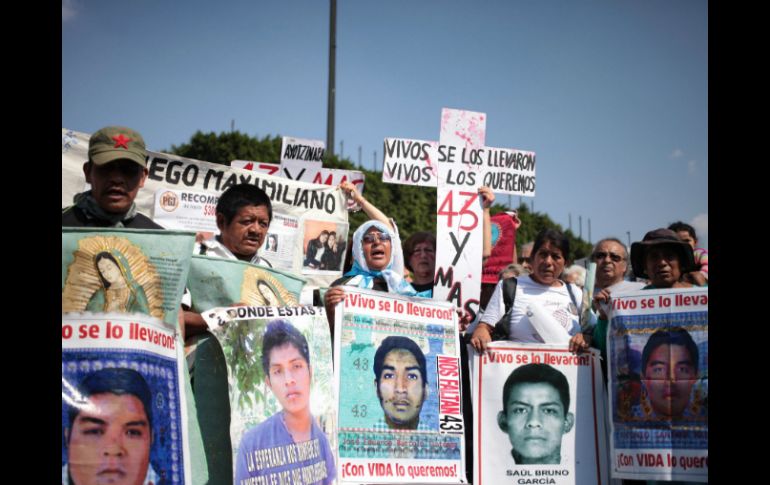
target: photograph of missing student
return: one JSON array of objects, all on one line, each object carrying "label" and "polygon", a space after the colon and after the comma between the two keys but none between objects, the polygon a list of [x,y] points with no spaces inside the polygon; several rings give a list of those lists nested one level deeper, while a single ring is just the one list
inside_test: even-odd
[{"label": "photograph of missing student", "polygon": [[62,330],[62,485],[115,484],[130,485],[165,484],[184,484],[189,472],[184,454],[187,431],[182,419],[182,410],[185,405],[179,375],[180,371],[173,331],[165,331],[154,318],[126,318],[111,313],[108,319],[101,317],[63,318]]},{"label": "photograph of missing student", "polygon": [[303,246],[303,274],[326,273],[338,273],[342,270],[347,246],[347,238],[348,228],[346,224],[323,221],[305,220],[303,224],[305,228]]},{"label": "photograph of missing student", "polygon": [[[339,391],[339,438],[340,480],[363,483],[440,482],[457,482],[464,478],[464,423],[462,417],[458,334],[455,314],[448,302],[396,296],[375,291],[347,288],[348,298],[335,311],[335,344],[339,358],[336,368]],[[431,471],[426,475],[408,476],[408,469],[417,469],[419,465]],[[358,474],[360,464],[364,469],[364,475]]]},{"label": "photograph of missing student", "polygon": [[[234,475],[236,484],[265,483],[287,483],[326,484],[334,483],[336,477],[334,403],[331,378],[332,374],[331,348],[328,327],[322,310],[309,307],[295,308],[262,308],[263,312],[274,316],[259,319],[235,318],[212,330],[222,346],[227,361],[231,414],[231,436],[234,454]],[[301,316],[279,317],[278,312],[305,313]]]},{"label": "photograph of missing student", "polygon": [[[684,480],[707,481],[708,470],[708,288],[688,288],[648,290],[620,295],[613,300],[608,342],[611,434],[613,473],[622,478],[641,476],[650,480]],[[625,459],[635,454],[645,457],[643,461]]]},{"label": "photograph of missing student", "polygon": [[561,485],[606,482],[606,445],[603,418],[604,405],[598,354],[588,353],[577,356],[569,352],[567,345],[519,344],[508,342],[494,342],[483,357],[475,353],[473,384],[482,390],[475,403],[478,423],[475,429],[475,483],[501,483],[540,477]]}]

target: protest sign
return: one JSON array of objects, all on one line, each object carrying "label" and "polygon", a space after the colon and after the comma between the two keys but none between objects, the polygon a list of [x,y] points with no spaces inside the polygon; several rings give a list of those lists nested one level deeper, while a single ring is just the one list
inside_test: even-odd
[{"label": "protest sign", "polygon": [[609,388],[612,476],[618,478],[708,482],[708,287],[651,290],[613,295],[609,316],[611,320],[607,340],[609,359]]},{"label": "protest sign", "polygon": [[173,328],[178,326],[177,315],[187,276],[194,240],[193,233],[173,231],[124,229],[62,228],[62,313],[87,311],[96,312],[144,313],[161,319]]},{"label": "protest sign", "polygon": [[348,226],[341,224],[336,224],[323,221],[317,221],[305,220],[304,249],[303,274],[322,274],[337,273],[342,269],[346,252]]},{"label": "protest sign", "polygon": [[591,483],[607,483],[606,435],[604,423],[605,405],[598,352],[573,355],[565,345],[492,342],[484,355],[473,352],[474,413],[476,421],[474,428],[474,483],[545,483],[561,485]]},{"label": "protest sign", "polygon": [[188,399],[185,392],[185,372],[181,346],[173,330],[157,318],[139,314],[108,313],[104,314],[70,313],[62,317],[62,483],[95,483],[100,480],[122,479],[129,483],[158,483],[181,484],[192,483],[190,452],[188,445]]},{"label": "protest sign", "polygon": [[[303,256],[302,237],[305,218],[347,224],[346,200],[341,190],[337,188],[305,183],[265,174],[152,151],[148,151],[148,175],[143,190],[139,191],[135,201],[138,210],[155,218],[154,213],[156,194],[160,189],[204,193],[210,196],[218,196],[230,186],[241,183],[253,184],[264,190],[271,199],[274,217],[279,215],[297,222],[295,227],[282,226],[284,241],[291,249],[291,268],[287,267],[287,259],[265,253],[266,258],[273,264],[271,256],[276,258],[276,266],[299,274],[302,268]],[[82,166],[87,160],[88,135],[62,128],[62,207],[71,205],[74,195],[86,189],[83,177],[74,177],[73,172],[82,173]],[[310,284],[325,287],[341,275],[341,271],[332,274],[315,274],[308,277]],[[195,230],[193,226],[187,224],[186,229]]]},{"label": "protest sign", "polygon": [[[97,343],[92,346],[96,353],[83,359],[101,359],[105,362],[124,361],[125,348],[140,353],[134,345],[144,342],[164,346],[168,349],[183,349],[183,344],[178,329],[178,317],[179,305],[188,271],[194,239],[194,234],[171,231],[86,228],[62,228],[62,305],[63,321],[70,318],[93,321],[93,325],[69,324],[69,329],[63,327],[63,354],[66,347],[64,340],[75,343],[71,348],[78,349],[85,345],[81,340],[87,338]],[[172,466],[166,479],[170,480],[174,473],[180,473],[180,483],[206,484],[208,474],[195,407],[191,406],[184,411],[185,403],[193,403],[187,367],[183,364],[179,371],[173,367],[182,397],[176,401],[185,431],[178,424],[177,429],[182,444],[176,447],[189,449],[191,474],[184,470],[185,464],[177,457],[176,470]],[[64,354],[62,378],[70,380],[72,385],[82,376],[67,375],[71,370],[71,363]],[[165,357],[181,359],[183,354],[177,353]],[[139,362],[138,357],[131,355],[132,362]],[[154,319],[163,322],[160,329]],[[86,368],[91,368],[89,364],[81,364]]]},{"label": "protest sign", "polygon": [[282,143],[280,162],[291,161],[312,162],[321,165],[325,150],[325,142],[320,140],[305,139],[283,136]]},{"label": "protest sign", "polygon": [[335,416],[336,402],[332,378],[332,359],[330,334],[323,308],[303,307],[239,307],[215,308],[202,312],[211,330],[221,345],[226,359],[231,419],[230,427],[233,455],[234,483],[238,485],[282,483],[331,484],[337,473],[335,460],[337,439]]},{"label": "protest sign", "polygon": [[443,108],[439,142],[390,138],[385,139],[383,181],[412,185],[437,186],[437,240],[451,242],[437,247],[434,298],[453,302],[457,308],[462,308],[473,320],[478,310],[481,284],[482,224],[483,211],[477,188],[485,185],[497,192],[534,196],[535,180],[535,153],[529,152],[485,147],[486,114],[469,111]]},{"label": "protest sign", "polygon": [[339,391],[338,421],[339,425],[339,480],[343,482],[370,483],[457,483],[465,481],[464,450],[459,345],[456,314],[449,303],[425,299],[404,297],[366,290],[346,288],[344,301],[339,304],[335,312],[335,378]]},{"label": "protest sign", "polygon": [[[232,160],[230,166],[259,172],[299,181],[336,187],[341,183],[347,181],[353,184],[359,193],[363,194],[365,183],[365,174],[360,171],[340,169],[330,169],[324,168],[319,164],[311,162],[289,161],[282,161],[281,165],[238,160]],[[351,199],[347,199],[347,210],[358,210],[361,208]]]},{"label": "protest sign", "polygon": [[[526,196],[535,196],[535,153],[530,151],[488,147],[484,146],[486,114],[443,108],[442,113],[442,137],[439,142],[412,139],[388,138],[384,139],[383,182],[431,187],[442,186],[472,191],[481,186],[488,186],[496,193]],[[452,127],[447,132],[444,127]]]}]

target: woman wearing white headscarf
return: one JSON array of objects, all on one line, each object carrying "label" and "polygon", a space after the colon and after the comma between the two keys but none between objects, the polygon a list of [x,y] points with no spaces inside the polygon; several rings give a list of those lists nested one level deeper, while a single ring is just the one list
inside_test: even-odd
[{"label": "woman wearing white headscarf", "polygon": [[395,223],[360,195],[352,183],[344,182],[339,186],[373,219],[361,225],[353,234],[352,250],[354,262],[352,268],[341,278],[334,282],[324,296],[324,301],[331,329],[333,328],[334,314],[334,306],[344,299],[344,285],[411,296],[427,296],[417,292],[403,277],[404,267],[400,238]]}]

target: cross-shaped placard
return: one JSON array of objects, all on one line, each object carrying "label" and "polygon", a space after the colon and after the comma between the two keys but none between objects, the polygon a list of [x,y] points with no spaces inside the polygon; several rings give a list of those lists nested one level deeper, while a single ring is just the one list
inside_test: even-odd
[{"label": "cross-shaped placard", "polygon": [[478,311],[481,281],[482,227],[482,210],[477,191],[480,186],[488,186],[495,192],[526,196],[535,196],[535,152],[485,147],[486,114],[482,113],[442,108],[440,139],[438,143],[430,141],[386,138],[384,145],[383,182],[437,187],[437,247],[434,298],[451,301],[474,317]]}]

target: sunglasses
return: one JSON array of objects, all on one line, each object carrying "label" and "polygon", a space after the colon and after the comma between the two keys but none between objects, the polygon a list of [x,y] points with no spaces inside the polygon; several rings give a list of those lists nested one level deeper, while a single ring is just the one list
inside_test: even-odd
[{"label": "sunglasses", "polygon": [[381,242],[390,242],[391,238],[390,234],[379,232],[371,232],[373,233],[368,233],[364,235],[362,239],[363,243],[372,244],[379,240]]},{"label": "sunglasses", "polygon": [[599,251],[593,254],[593,258],[597,261],[603,261],[608,255],[612,261],[617,263],[625,259],[616,253]]}]

